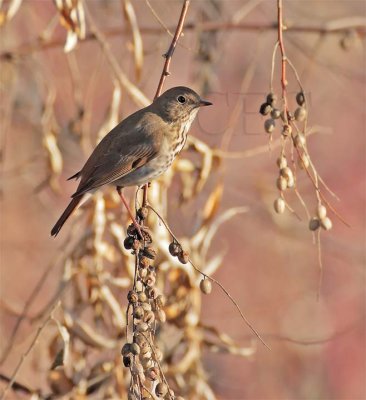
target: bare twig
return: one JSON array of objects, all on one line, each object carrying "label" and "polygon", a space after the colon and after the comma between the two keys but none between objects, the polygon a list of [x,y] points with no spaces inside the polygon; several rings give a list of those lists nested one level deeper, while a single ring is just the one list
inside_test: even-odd
[{"label": "bare twig", "polygon": [[[327,21],[323,26],[288,25],[287,30],[288,33],[293,33],[316,34],[320,35],[329,34],[337,34],[348,31],[350,29],[354,29],[362,36],[366,36],[366,22],[365,18],[355,16],[346,19]],[[260,24],[256,23],[240,23],[221,21],[210,21],[203,23],[188,23],[184,26],[186,31],[231,31],[247,32],[256,31],[260,32],[269,31],[274,31],[278,29],[277,22]],[[17,49],[4,51],[0,53],[0,59],[8,59],[18,55],[25,55],[40,51],[64,46],[64,38],[46,39],[39,37],[35,41],[21,45]],[[173,31],[175,27],[150,27],[144,26],[139,28],[142,35],[159,35],[165,32]],[[128,28],[113,28],[102,32],[106,38],[124,35],[128,35],[130,32]],[[85,38],[81,42],[92,41],[97,39],[95,33],[91,32],[86,34]]]},{"label": "bare twig", "polygon": [[[165,60],[162,72],[155,95],[154,100],[161,94],[162,90],[166,77],[170,75],[170,65],[177,43],[179,39],[182,34],[184,23],[188,10],[190,4],[190,0],[185,0],[183,4],[181,12],[177,26],[172,40],[168,50],[163,56]],[[147,204],[147,200],[148,184],[143,186],[143,205]]]},{"label": "bare twig", "polygon": [[281,62],[281,80],[282,94],[282,98],[284,109],[284,116],[287,122],[288,114],[288,108],[286,90],[287,84],[288,84],[286,76],[286,65],[287,61],[284,44],[283,39],[283,32],[284,28],[283,21],[283,7],[282,0],[278,0],[277,4],[278,8],[278,43],[282,57]]},{"label": "bare twig", "polygon": [[[270,348],[264,341],[261,336],[249,321],[244,315],[236,301],[220,282],[210,276],[206,274],[202,271],[195,265],[191,259],[189,259],[189,262],[193,268],[203,276],[213,282],[220,287],[220,288],[226,295],[234,305],[238,311],[242,318],[246,324],[258,338],[262,342],[265,347]],[[177,244],[181,244],[170,228],[167,223],[158,211],[154,209],[150,204],[146,206],[153,211],[157,216],[163,224]]]},{"label": "bare twig", "polygon": [[34,348],[40,336],[47,324],[51,321],[53,317],[53,313],[59,304],[57,301],[52,308],[48,316],[44,321],[39,327],[31,343],[25,353],[23,353],[18,362],[13,372],[7,385],[4,389],[1,395],[0,400],[4,400],[8,391],[10,390],[15,381],[21,367],[26,359],[30,353]]}]

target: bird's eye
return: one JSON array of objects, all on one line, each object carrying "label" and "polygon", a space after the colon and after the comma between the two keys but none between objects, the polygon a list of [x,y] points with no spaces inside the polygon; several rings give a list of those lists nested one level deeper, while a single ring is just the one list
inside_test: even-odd
[{"label": "bird's eye", "polygon": [[184,96],[180,95],[179,97],[178,95],[177,101],[182,104],[184,104],[186,102],[186,98]]}]

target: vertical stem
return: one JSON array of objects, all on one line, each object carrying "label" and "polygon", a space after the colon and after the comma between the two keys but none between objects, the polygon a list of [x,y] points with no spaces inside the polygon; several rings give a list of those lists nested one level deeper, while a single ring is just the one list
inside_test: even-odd
[{"label": "vertical stem", "polygon": [[287,97],[286,88],[288,83],[286,76],[286,67],[287,59],[283,39],[283,32],[284,28],[283,21],[283,0],[277,0],[278,16],[278,41],[281,53],[282,58],[281,65],[281,77],[282,97],[284,105],[284,115],[287,122],[288,116],[288,110]]},{"label": "vertical stem", "polygon": [[[185,19],[188,11],[188,8],[190,4],[190,0],[185,0],[183,4],[181,12],[177,26],[172,40],[168,50],[164,55],[165,60],[163,68],[157,89],[154,97],[154,101],[161,94],[162,90],[166,77],[170,75],[169,69],[171,61],[173,55],[178,41],[182,33]],[[143,185],[143,206],[147,206],[147,200],[148,184]]]}]

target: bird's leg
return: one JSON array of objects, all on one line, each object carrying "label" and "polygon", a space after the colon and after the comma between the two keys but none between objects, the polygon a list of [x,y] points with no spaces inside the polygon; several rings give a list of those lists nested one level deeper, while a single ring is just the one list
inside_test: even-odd
[{"label": "bird's leg", "polygon": [[141,231],[140,227],[135,218],[129,206],[127,201],[122,192],[122,187],[118,186],[116,188],[119,195],[133,223],[141,239],[143,239],[144,238]]}]

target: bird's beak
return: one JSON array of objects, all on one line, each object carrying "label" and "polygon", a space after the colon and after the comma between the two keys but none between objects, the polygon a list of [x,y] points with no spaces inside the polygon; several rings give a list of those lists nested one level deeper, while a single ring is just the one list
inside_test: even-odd
[{"label": "bird's beak", "polygon": [[202,100],[201,98],[199,105],[199,107],[205,106],[209,106],[213,104],[214,103],[212,103],[208,101]]}]

